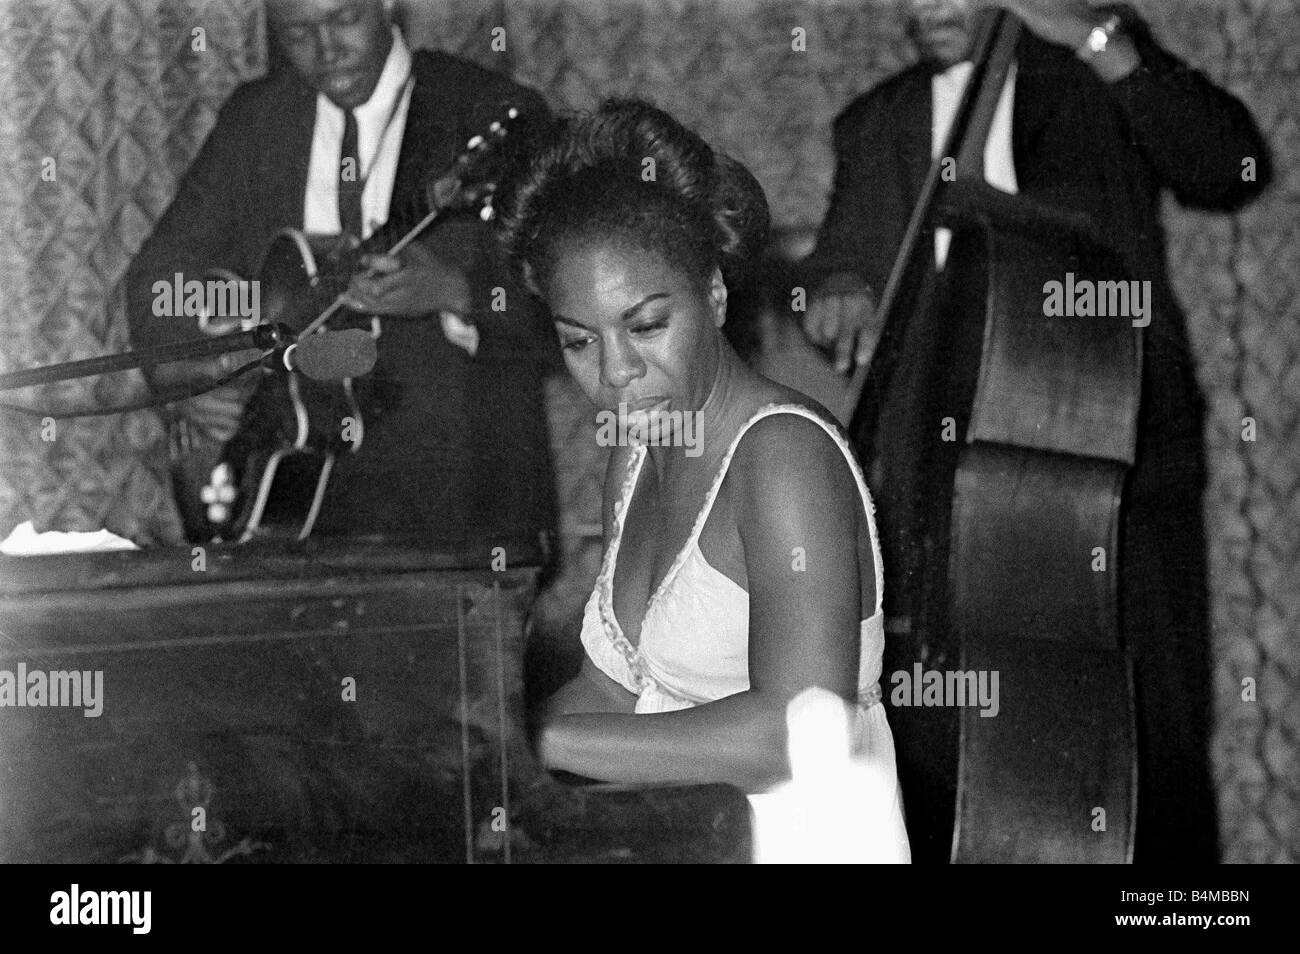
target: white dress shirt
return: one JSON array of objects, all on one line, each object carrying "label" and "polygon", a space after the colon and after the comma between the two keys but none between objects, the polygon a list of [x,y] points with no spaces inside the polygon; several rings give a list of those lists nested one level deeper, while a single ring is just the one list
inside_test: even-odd
[{"label": "white dress shirt", "polygon": [[[984,152],[985,179],[990,185],[1012,194],[1018,193],[1012,150],[1012,122],[1016,64],[1012,61],[993,118]],[[966,60],[932,76],[932,157],[939,157],[974,65]],[[935,252],[938,269],[943,269],[951,237],[951,230],[938,227],[935,232]]]},{"label": "white dress shirt", "polygon": [[[411,92],[411,53],[400,32],[394,27],[392,45],[376,87],[369,99],[354,110],[357,126],[359,177],[364,183],[362,197],[363,239],[387,221]],[[318,96],[304,207],[304,230],[309,233],[337,234],[341,231],[338,203],[338,185],[345,120],[344,111],[322,94]]]}]

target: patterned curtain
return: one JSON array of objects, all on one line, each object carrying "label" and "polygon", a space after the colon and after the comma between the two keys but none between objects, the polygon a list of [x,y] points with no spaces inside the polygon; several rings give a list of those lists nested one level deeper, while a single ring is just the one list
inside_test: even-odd
[{"label": "patterned curtain", "polygon": [[[254,0],[128,0],[0,0],[0,222],[0,288],[3,370],[113,353],[128,347],[122,292],[124,270],[175,191],[178,179],[207,135],[219,106],[238,82],[262,72],[265,46],[260,10]],[[6,412],[0,415],[0,538],[21,521],[33,518],[38,529],[95,530],[105,527],[140,542],[179,541],[179,526],[167,475],[163,426],[155,411],[56,421]],[[36,391],[8,392],[0,400],[48,408],[120,405],[145,396],[141,378],[133,371]]]}]

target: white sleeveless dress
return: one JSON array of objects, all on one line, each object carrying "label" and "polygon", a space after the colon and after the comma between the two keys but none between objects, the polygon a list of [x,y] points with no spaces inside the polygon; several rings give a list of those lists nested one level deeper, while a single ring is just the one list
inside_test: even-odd
[{"label": "white sleeveless dress", "polygon": [[[837,428],[800,404],[772,404],[761,409],[741,428],[728,449],[686,543],[648,603],[637,647],[625,637],[614,614],[612,587],[625,516],[648,450],[644,445],[633,446],[614,511],[614,523],[594,591],[585,606],[581,638],[589,658],[604,673],[637,696],[635,713],[654,713],[678,710],[720,699],[748,689],[749,593],[707,562],[697,543],[738,444],[753,424],[772,414],[795,414],[816,422],[836,442],[855,478],[869,528],[875,568],[876,609],[870,617],[861,621],[858,690],[852,741],[855,762],[864,763],[886,785],[866,807],[848,806],[848,811],[871,811],[871,861],[908,862],[910,858],[896,773],[893,741],[881,700],[880,680],[884,639],[882,607],[883,573],[872,502],[863,475],[847,442]],[[756,810],[769,795],[750,796]]]}]

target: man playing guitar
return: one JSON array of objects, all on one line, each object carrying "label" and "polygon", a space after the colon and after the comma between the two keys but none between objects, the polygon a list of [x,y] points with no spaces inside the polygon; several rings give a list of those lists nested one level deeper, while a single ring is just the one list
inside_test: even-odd
[{"label": "man playing guitar", "polygon": [[[156,283],[201,278],[215,270],[252,278],[271,240],[285,228],[340,236],[343,244],[368,238],[448,165],[467,140],[509,105],[530,116],[547,115],[540,96],[494,73],[444,53],[410,50],[393,20],[391,3],[374,0],[267,0],[268,24],[278,58],[266,78],[245,84],[232,95],[169,208],[134,260],[126,280],[133,344],[142,347],[198,337],[195,319],[155,313]],[[314,525],[314,534],[411,534],[427,541],[475,539],[491,548],[496,534],[531,540],[553,530],[555,518],[541,382],[554,353],[551,333],[497,260],[486,229],[476,216],[469,214],[448,218],[397,253],[363,255],[345,286],[344,305],[379,321],[378,360],[373,372],[355,381],[355,399],[366,415],[364,449],[338,456]],[[180,409],[192,441],[177,495],[190,537],[207,539],[213,531],[197,493],[225,445],[240,428],[250,385],[238,382],[187,401]],[[176,363],[146,369],[153,385],[213,378],[233,368],[230,358],[202,364]]]}]

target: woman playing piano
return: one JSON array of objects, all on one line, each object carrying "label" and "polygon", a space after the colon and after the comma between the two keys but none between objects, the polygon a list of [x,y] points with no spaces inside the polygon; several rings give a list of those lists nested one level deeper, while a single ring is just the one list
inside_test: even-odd
[{"label": "woman playing piano", "polygon": [[600,780],[629,783],[729,782],[757,795],[789,779],[786,706],[802,691],[817,686],[846,700],[854,758],[889,780],[872,824],[882,836],[881,860],[908,860],[891,735],[879,697],[882,649],[881,570],[870,498],[854,454],[826,411],[801,393],[774,383],[747,367],[723,338],[729,285],[761,248],[768,226],[767,200],[745,167],[720,154],[665,113],[637,101],[610,101],[594,114],[565,121],[500,196],[497,218],[505,246],[530,288],[550,309],[570,373],[612,427],[601,432],[628,438],[611,451],[604,489],[604,558],[596,587],[585,607],[581,637],[587,653],[580,674],[549,699],[541,723],[538,751],[546,767]]}]

